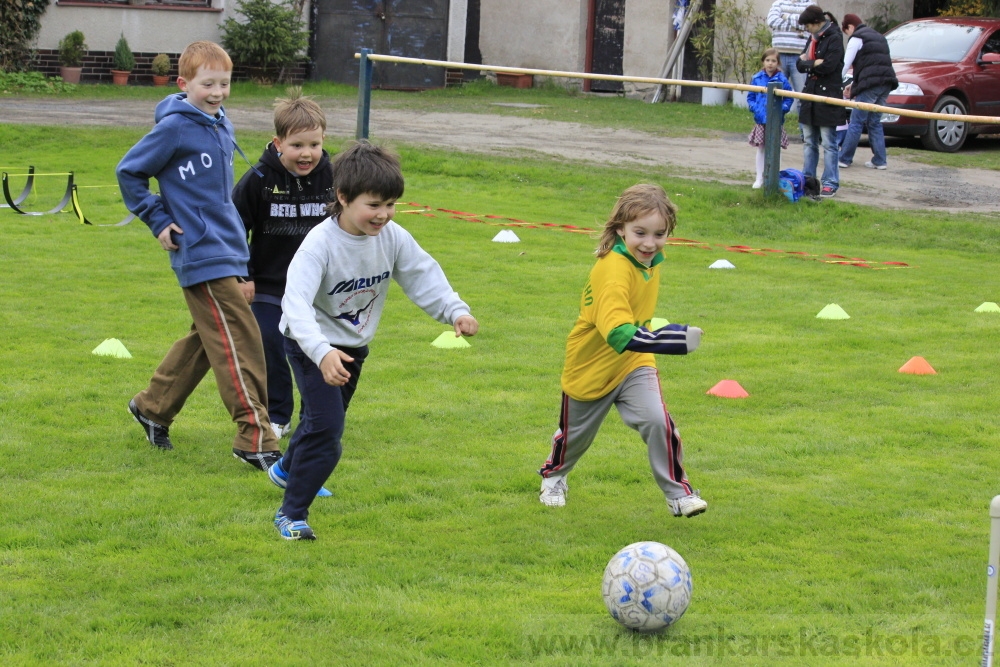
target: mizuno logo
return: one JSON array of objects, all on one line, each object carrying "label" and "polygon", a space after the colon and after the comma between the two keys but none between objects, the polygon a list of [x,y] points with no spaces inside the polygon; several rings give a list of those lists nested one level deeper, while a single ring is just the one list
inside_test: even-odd
[{"label": "mizuno logo", "polygon": [[362,289],[376,285],[384,280],[388,280],[390,275],[389,270],[382,274],[368,278],[359,278],[342,281],[336,284],[334,288],[327,294],[330,295]]}]

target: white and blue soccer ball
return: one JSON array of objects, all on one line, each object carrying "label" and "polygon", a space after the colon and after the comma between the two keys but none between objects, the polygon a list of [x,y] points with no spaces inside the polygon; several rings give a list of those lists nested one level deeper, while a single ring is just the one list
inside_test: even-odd
[{"label": "white and blue soccer ball", "polygon": [[674,623],[683,615],[689,606],[692,590],[692,577],[685,560],[673,549],[661,543],[646,541],[628,545],[612,557],[605,570],[602,585],[602,594],[606,605],[613,618],[627,628],[641,632],[654,632],[662,630]]}]

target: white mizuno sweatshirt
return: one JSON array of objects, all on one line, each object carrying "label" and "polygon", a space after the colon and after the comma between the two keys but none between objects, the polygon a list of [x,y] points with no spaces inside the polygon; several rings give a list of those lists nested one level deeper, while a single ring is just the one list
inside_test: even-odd
[{"label": "white mizuno sweatshirt", "polygon": [[289,265],[279,327],[283,334],[295,340],[307,356],[318,366],[324,357],[336,347],[360,347],[368,344],[374,337],[384,306],[390,279],[399,284],[406,296],[435,320],[450,325],[471,310],[451,287],[440,265],[420,247],[407,230],[390,220],[377,236],[355,236],[341,230],[334,216],[320,223],[308,233]]}]

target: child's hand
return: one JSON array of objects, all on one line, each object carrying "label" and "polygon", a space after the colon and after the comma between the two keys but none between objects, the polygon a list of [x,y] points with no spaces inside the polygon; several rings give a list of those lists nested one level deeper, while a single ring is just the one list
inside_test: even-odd
[{"label": "child's hand", "polygon": [[172,223],[160,233],[157,238],[163,249],[169,251],[176,251],[179,247],[173,241],[171,237],[171,233],[183,234],[183,230],[175,224]]},{"label": "child's hand", "polygon": [[354,359],[338,349],[334,349],[325,356],[321,361],[319,368],[322,373],[324,381],[331,386],[343,386],[350,379],[351,375],[344,367],[342,361],[352,362]]},{"label": "child's hand", "polygon": [[473,336],[478,332],[479,325],[476,319],[470,315],[463,315],[456,320],[454,325],[456,337],[461,337],[462,335]]},{"label": "child's hand", "polygon": [[252,303],[255,295],[255,285],[253,281],[246,281],[238,284],[242,293],[248,304]]}]

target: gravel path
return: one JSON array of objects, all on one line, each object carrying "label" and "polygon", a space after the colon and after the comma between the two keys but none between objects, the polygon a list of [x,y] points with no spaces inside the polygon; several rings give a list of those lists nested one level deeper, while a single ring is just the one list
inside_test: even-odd
[{"label": "gravel path", "polygon": [[[661,137],[641,132],[511,116],[373,109],[370,122],[372,138],[386,141],[509,156],[545,154],[573,161],[634,166],[667,165],[679,176],[696,179],[748,184],[753,177],[754,152],[743,135],[728,135],[719,139]],[[855,203],[895,209],[925,209],[948,212],[1000,213],[1000,174],[994,171],[929,166],[891,153],[888,171],[867,170],[862,164],[870,157],[867,147],[860,147],[854,168],[841,170],[841,187],[836,199]],[[0,122],[52,125],[149,126],[153,105],[147,101],[96,101],[0,98]],[[272,130],[270,107],[244,108],[234,105],[226,107],[236,128],[266,131]],[[327,108],[330,135],[354,136],[357,111],[352,107]],[[801,167],[801,144],[793,144],[782,154],[784,167]]]}]

